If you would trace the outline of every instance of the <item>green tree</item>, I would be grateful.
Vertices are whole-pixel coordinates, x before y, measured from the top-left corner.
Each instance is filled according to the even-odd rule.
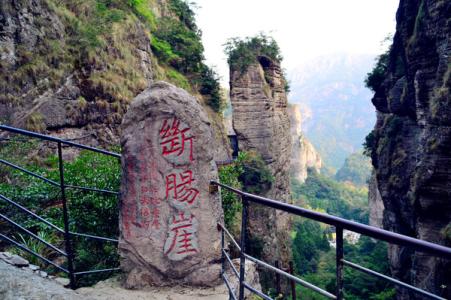
[[[335,176],[335,179],[342,182],[350,182],[356,185],[361,186],[366,186],[371,173],[372,168],[370,160],[360,152],[356,152],[347,157],[344,164],[337,172]]]
[[[253,37],[248,37],[243,39],[239,38],[231,38],[224,44],[225,54],[227,55],[229,64],[233,69],[238,70],[243,74],[251,64],[258,62],[258,56],[265,56],[280,63],[283,58],[280,52],[280,48],[274,39],[262,33],[258,35]],[[289,90],[288,85],[285,89]]]

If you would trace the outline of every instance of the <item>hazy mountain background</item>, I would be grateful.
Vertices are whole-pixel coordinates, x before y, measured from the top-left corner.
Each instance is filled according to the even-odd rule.
[[[303,117],[302,126],[304,133],[316,148],[322,157],[326,167],[332,168],[333,173],[340,168],[349,155],[360,150],[365,137],[372,129],[376,119],[375,110],[371,102],[372,92],[364,86],[364,79],[367,73],[373,69],[375,55],[334,54],[320,57],[288,70],[288,74],[291,85],[291,92],[289,96],[289,101],[300,105]]]

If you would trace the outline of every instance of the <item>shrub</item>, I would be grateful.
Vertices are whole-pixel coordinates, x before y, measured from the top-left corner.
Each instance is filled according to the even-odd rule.
[[[190,90],[190,84],[186,77],[177,71],[173,69],[168,69],[166,73],[167,78],[169,81],[177,86],[186,90]]]
[[[117,195],[103,194],[72,189],[66,189],[69,219],[69,226],[71,231],[115,238],[118,234],[118,204]],[[63,228],[62,206],[59,188],[50,185],[42,181],[17,171],[13,171],[9,174],[10,182],[0,183],[0,194],[5,195],[61,228]],[[71,162],[64,162],[66,184],[81,186],[85,186],[117,191],[119,187],[120,167],[117,159],[90,152],[81,152],[79,156]],[[102,242],[74,236],[75,266],[77,271],[81,271],[114,267],[118,265],[118,257],[116,251],[116,245],[110,242]],[[56,240],[59,245],[62,240],[62,236],[54,237],[54,232],[48,234],[48,227],[42,223],[28,217],[16,209],[0,205],[8,216],[34,233],[42,236],[49,241]],[[29,163],[26,168],[58,183],[59,177],[58,160],[56,156],[52,155],[41,165]],[[78,283],[82,285],[88,285],[110,276],[104,272],[87,277],[81,277]],[[47,253],[48,249],[44,249],[41,243],[24,238],[23,242],[42,253]],[[52,251],[50,259],[60,260]]]
[[[365,141],[363,144],[363,149],[364,147],[363,154],[366,155],[367,157],[371,157],[372,153],[375,148],[376,144],[376,139],[375,130],[373,130],[365,137]]]
[[[151,46],[154,53],[161,61],[165,63],[169,63],[174,60],[179,59],[177,55],[173,53],[171,45],[169,43],[154,36],[152,36],[151,41]]]
[[[157,30],[154,33],[155,37],[161,41],[165,41],[171,48],[173,53],[181,59],[173,62],[172,66],[183,73],[194,72],[194,73],[199,72],[202,65],[203,55],[203,46],[201,42],[200,32],[191,30],[178,21],[168,17],[160,19]]]
[[[263,159],[255,152],[249,151],[251,152],[239,152],[238,157],[232,164],[220,167],[219,172],[219,176],[220,182],[235,188],[244,190],[250,193],[260,194],[266,192],[270,188],[273,181],[273,178]],[[221,192],[224,214],[225,223],[228,228],[232,228],[234,224],[234,220],[237,212],[241,211],[241,202],[237,195],[224,189]]]
[[[148,24],[151,29],[154,29],[156,26],[156,20],[154,15],[151,9],[150,10],[150,5],[148,0],[128,0],[128,5],[133,9],[134,13]]]
[[[391,50],[386,51],[388,52],[382,54],[377,57],[375,66],[371,72],[367,73],[367,75],[364,82],[365,82],[365,86],[374,92],[376,92],[382,84],[385,78],[385,75],[387,71],[389,59],[389,51]]]
[[[280,53],[280,49],[276,42],[273,38],[261,33],[259,35],[242,39],[238,38],[232,38],[227,41],[224,46],[225,52],[228,58],[228,63],[232,69],[238,70],[243,74],[251,64],[257,63],[258,56],[266,56],[280,63],[283,59]]]
[[[268,168],[266,163],[259,154],[253,151],[249,151],[242,159],[241,163],[243,168],[243,173],[238,177],[243,186],[243,189],[247,192],[258,195],[267,192],[271,187],[274,180],[273,176]]]
[[[195,14],[188,3],[182,0],[170,0],[170,7],[173,12],[178,16],[179,20],[185,24],[190,30],[197,31],[197,26],[195,22]]]
[[[241,162],[242,162],[246,155],[244,152],[240,152],[236,161],[229,165],[221,166],[219,169],[219,179],[221,183],[225,184],[238,189],[242,189],[242,183],[238,180],[244,171],[244,169]],[[236,194],[225,189],[221,189],[222,206],[224,213],[224,220],[226,228],[230,229],[233,228],[234,223],[236,215],[241,209],[241,202]]]
[[[225,106],[225,102],[222,96],[219,82],[219,78],[216,72],[211,68],[207,66],[203,66],[200,78],[200,94],[208,96],[207,104],[216,112],[222,112]]]

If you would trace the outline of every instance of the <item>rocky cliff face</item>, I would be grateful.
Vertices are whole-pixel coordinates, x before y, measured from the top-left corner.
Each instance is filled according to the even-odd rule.
[[[369,215],[369,225],[380,228],[383,228],[383,224],[384,204],[379,191],[375,172],[373,172],[369,180],[368,193]]]
[[[368,140],[372,150],[372,161],[376,171],[377,186],[385,207],[383,224],[386,229],[429,241],[449,246],[451,245],[451,203],[450,199],[451,183],[451,107],[449,90],[451,81],[451,39],[450,35],[451,5],[450,1],[434,0],[401,0],[397,14],[397,29],[388,58],[387,67],[383,80],[377,87],[372,101],[378,111],[377,122],[374,131]],[[391,267],[393,275],[404,281],[446,297],[451,297],[451,262],[438,259],[403,247],[391,246],[389,252]],[[400,289],[398,293],[398,299],[416,299],[420,297]]]
[[[231,68],[230,89],[231,100],[233,109],[233,126],[238,138],[240,150],[248,151],[253,150],[260,154],[268,166],[274,178],[271,189],[264,196],[286,202],[290,201],[289,178],[291,148],[290,125],[287,109],[287,98],[284,87],[285,81],[279,63],[261,55],[256,63],[249,66],[245,72]],[[259,207],[252,205],[250,209],[249,225],[250,229],[249,234],[254,243],[262,245],[262,258],[271,263],[277,260],[287,263],[290,257],[289,230],[289,216],[273,209]]]
[[[314,147],[303,134],[301,129],[302,117],[300,109],[298,105],[290,105],[288,109],[291,127],[290,131],[292,140],[292,145],[291,164],[290,175],[295,178],[300,182],[303,183],[307,177],[307,172],[308,168],[312,168],[319,172],[322,166],[322,161],[320,156]]]
[[[192,12],[184,2],[175,0],[141,1],[111,1],[89,0],[80,1],[58,0],[32,0],[16,1],[8,0],[0,2],[0,123],[75,139],[80,143],[105,146],[118,144],[122,119],[132,99],[150,85],[155,79],[168,81],[193,93],[207,110],[216,132],[218,159],[225,159],[227,152],[223,146],[225,134],[219,119],[206,103],[209,96],[198,92],[198,87],[190,83],[186,76],[199,78],[201,72],[181,65],[190,58],[174,54],[174,50],[167,42],[154,38],[164,30],[170,32],[174,28],[191,37],[190,43],[197,45],[197,58],[202,66],[202,48]]]
[[[89,137],[83,142],[110,144],[118,144],[118,126],[131,98],[151,83],[153,77],[150,42],[145,25],[131,15],[124,15],[116,21],[109,21],[109,34],[103,28],[87,17],[91,13],[93,18],[98,12],[93,8],[61,1],[31,0],[27,1],[3,1],[0,5],[0,56],[1,60],[0,95],[0,118],[1,122],[36,131],[50,131],[62,133],[60,129],[66,129],[64,137]],[[89,33],[84,30],[102,31]]]

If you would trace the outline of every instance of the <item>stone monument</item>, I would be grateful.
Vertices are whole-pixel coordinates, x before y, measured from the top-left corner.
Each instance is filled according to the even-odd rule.
[[[220,236],[216,224],[222,220],[222,211],[219,193],[209,193],[209,181],[218,178],[217,168],[213,158],[213,134],[207,115],[196,99],[185,91],[165,82],[157,82],[134,99],[122,122],[122,173],[120,207],[120,228],[119,251],[121,258],[121,267],[126,274],[125,288],[139,288],[149,285],[166,285],[185,284],[210,286],[220,282],[220,267],[217,263],[220,259]]]

